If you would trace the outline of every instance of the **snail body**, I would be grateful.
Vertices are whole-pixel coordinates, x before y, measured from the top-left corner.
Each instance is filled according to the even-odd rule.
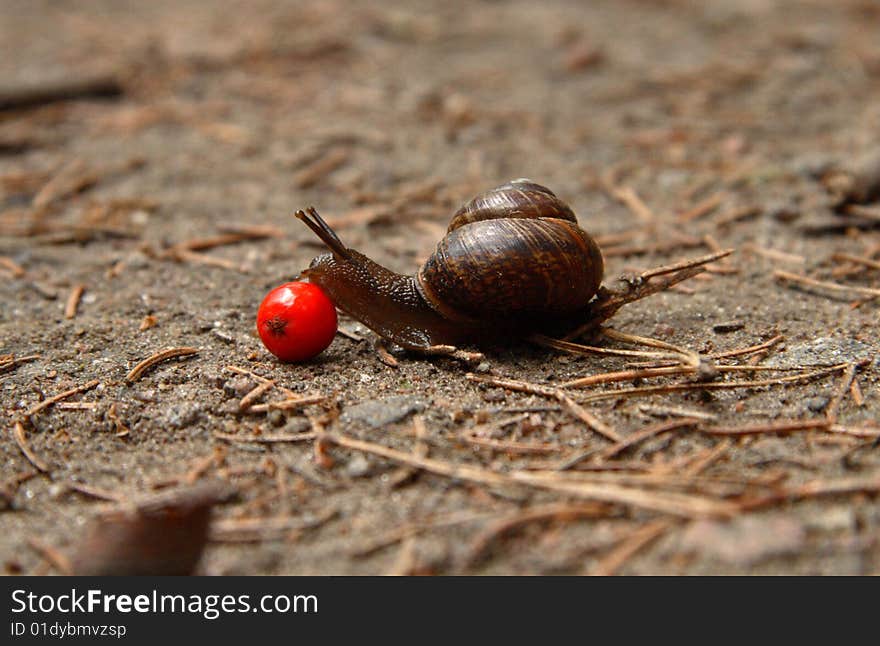
[[[516,334],[553,329],[582,319],[587,306],[600,287],[603,274],[603,257],[593,238],[579,227],[573,211],[547,188],[527,180],[515,180],[473,198],[455,213],[444,238],[414,276],[405,276],[386,269],[355,250],[346,248],[314,209],[296,214],[316,233],[332,252],[316,257],[304,274],[322,288],[338,307],[384,338],[408,349],[428,351],[439,346],[451,346],[474,342],[500,334]]]

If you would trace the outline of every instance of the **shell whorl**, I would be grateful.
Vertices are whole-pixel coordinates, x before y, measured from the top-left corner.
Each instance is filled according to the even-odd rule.
[[[517,316],[536,317],[576,311],[586,306],[598,290],[603,272],[603,260],[598,246],[576,223],[558,217],[516,218],[507,217],[464,224],[447,234],[417,274],[417,286],[425,300],[444,317],[451,320],[511,323]]]
[[[556,218],[577,223],[577,219],[571,208],[556,196],[551,190],[528,179],[516,179],[476,196],[465,204],[454,214],[447,232],[451,232],[462,226],[480,221],[504,218]]]

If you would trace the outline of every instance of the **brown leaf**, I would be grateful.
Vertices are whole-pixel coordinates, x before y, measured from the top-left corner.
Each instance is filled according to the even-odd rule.
[[[72,561],[73,573],[77,575],[118,576],[161,575],[186,575],[194,573],[207,540],[212,506],[229,497],[232,492],[226,486],[214,483],[205,483],[197,486],[160,493],[102,515],[92,522]]]

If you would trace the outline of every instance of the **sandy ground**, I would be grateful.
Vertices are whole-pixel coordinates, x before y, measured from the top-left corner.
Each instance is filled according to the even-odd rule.
[[[84,4],[4,0],[0,32],[0,247],[0,460],[0,559],[7,573],[54,573],[83,548],[87,523],[104,509],[162,491],[222,480],[233,492],[218,505],[199,572],[214,574],[701,574],[736,573],[863,574],[880,572],[878,305],[878,195],[841,213],[833,173],[878,150],[880,119],[880,8],[870,1],[395,2],[360,7],[341,2],[96,2]],[[314,204],[349,244],[396,271],[413,273],[441,237],[450,216],[469,197],[516,177],[531,177],[567,200],[605,252],[607,285],[621,275],[727,248],[737,250],[709,272],[621,310],[608,325],[709,355],[774,341],[766,350],[714,360],[717,365],[778,369],[723,371],[707,382],[692,373],[554,390],[572,379],[629,369],[644,358],[567,354],[523,342],[489,348],[479,366],[392,351],[400,366],[383,365],[364,326],[344,316],[332,347],[311,363],[283,366],[264,350],[254,331],[255,310],[268,289],[298,274],[321,249],[292,211]],[[262,382],[254,375],[275,381],[254,403],[323,394],[324,402],[288,410],[241,410],[240,400]],[[185,347],[199,352],[156,364],[130,383],[124,378],[138,362],[163,350]],[[473,380],[514,379],[546,387],[540,395]],[[303,439],[269,443],[316,430],[331,432],[349,447]],[[620,440],[608,440],[573,413],[573,401]],[[71,101],[49,102],[36,90],[73,88]],[[96,382],[93,386],[34,412],[42,400]],[[845,290],[801,284],[799,277],[845,285]],[[675,384],[680,390],[630,392],[633,388]],[[602,337],[592,341],[606,348],[632,347]]]

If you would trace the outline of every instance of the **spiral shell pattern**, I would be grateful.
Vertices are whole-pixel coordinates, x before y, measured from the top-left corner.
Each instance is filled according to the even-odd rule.
[[[444,317],[453,320],[509,323],[517,316],[531,317],[574,312],[586,306],[599,288],[603,273],[603,260],[596,242],[573,221],[555,216],[530,216],[507,217],[460,224],[445,237],[417,274],[417,287],[427,302]]]
[[[450,232],[464,225],[480,221],[504,218],[557,218],[577,223],[576,216],[569,206],[559,199],[550,189],[526,179],[517,179],[478,195],[465,204],[454,214],[448,229]]]

